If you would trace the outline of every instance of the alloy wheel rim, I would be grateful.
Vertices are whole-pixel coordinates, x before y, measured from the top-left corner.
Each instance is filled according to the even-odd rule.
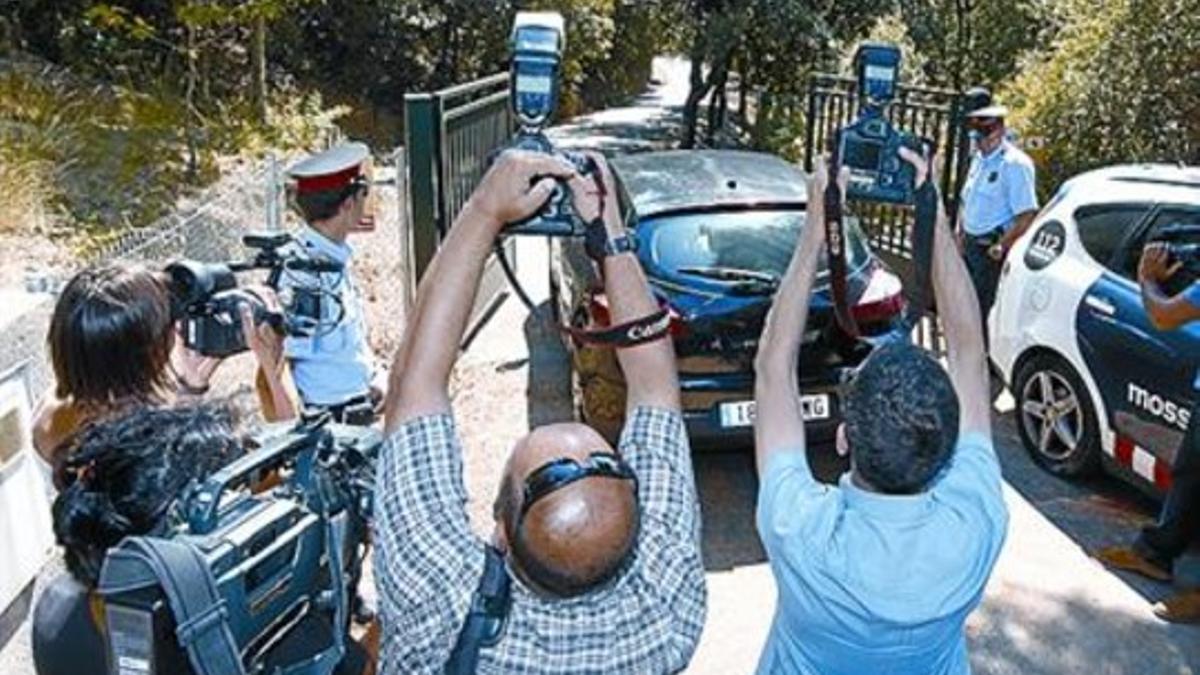
[[[1070,457],[1078,450],[1083,430],[1083,417],[1077,394],[1067,379],[1054,371],[1045,370],[1036,372],[1026,383],[1022,395],[1021,418],[1027,437],[1032,440],[1039,453],[1050,460],[1061,461]]]

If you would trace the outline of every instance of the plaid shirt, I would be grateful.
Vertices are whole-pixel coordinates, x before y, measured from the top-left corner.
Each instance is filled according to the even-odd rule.
[[[534,594],[513,577],[512,603],[505,634],[497,646],[480,650],[479,673],[665,673],[679,671],[687,664],[697,644],[704,620],[706,595],[700,549],[700,521],[688,443],[679,413],[639,407],[626,423],[618,449],[638,475],[641,527],[634,557],[624,573],[608,586],[572,599],[548,599]],[[454,646],[485,565],[484,543],[471,531],[465,507],[467,496],[462,477],[462,452],[453,417],[445,414],[417,418],[403,425],[386,442],[378,469],[374,531],[376,576],[383,629],[381,672],[385,674],[441,672]]]

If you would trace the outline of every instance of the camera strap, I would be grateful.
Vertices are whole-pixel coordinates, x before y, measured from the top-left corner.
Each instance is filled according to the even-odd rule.
[[[828,268],[835,317],[842,330],[852,337],[858,337],[859,331],[856,322],[849,308],[847,282],[847,265],[846,261],[843,196],[837,180],[841,169],[839,156],[840,132],[835,141],[830,164],[828,168],[828,180],[824,196],[824,207]]]
[[[108,553],[101,571],[99,591],[103,597],[135,589],[161,586],[176,622],[176,639],[186,651],[191,665],[197,675],[241,675],[245,674],[238,646],[228,623],[228,616],[211,571],[195,548],[181,541],[147,537],[129,537]],[[111,645],[115,649],[121,645]]]
[[[915,272],[914,287],[910,296],[909,308],[905,318],[906,326],[911,329],[918,323],[929,307],[932,295],[931,280],[934,241],[937,213],[937,205],[938,193],[930,177],[914,192],[914,221],[912,235],[913,268]]]
[[[488,544],[485,548],[485,565],[457,640],[444,669],[445,675],[472,675],[476,673],[480,649],[497,645],[504,634],[511,602],[510,581],[503,554],[496,548]]]

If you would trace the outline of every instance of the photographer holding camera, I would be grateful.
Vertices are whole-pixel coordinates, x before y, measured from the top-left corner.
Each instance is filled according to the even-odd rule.
[[[960,244],[977,296],[982,318],[985,323],[994,300],[1002,263],[1012,245],[1030,226],[1038,210],[1034,163],[1024,152],[1008,140],[1005,122],[1008,108],[994,104],[990,92],[980,86],[965,93],[966,125],[973,148],[972,157],[962,192],[962,200]]]
[[[1172,481],[1156,524],[1145,528],[1131,547],[1107,547],[1096,553],[1096,557],[1105,564],[1115,568],[1134,572],[1158,581],[1172,581],[1174,563],[1200,535],[1200,420],[1200,371],[1195,378],[1191,419],[1172,469]],[[1148,244],[1143,251],[1138,270],[1144,308],[1153,326],[1160,331],[1176,330],[1186,324],[1200,319],[1200,282],[1194,282],[1177,295],[1171,296],[1164,291],[1163,284],[1177,272],[1183,263],[1179,261],[1172,262],[1168,245],[1160,242]],[[1200,590],[1194,589],[1173,596],[1155,604],[1153,608],[1155,615],[1166,621],[1191,623],[1200,622]]]
[[[161,273],[131,263],[111,263],[82,271],[69,281],[55,304],[47,339],[56,381],[54,390],[43,401],[34,419],[34,446],[49,472],[60,464],[63,446],[84,428],[141,407],[158,407],[202,396],[207,390],[209,380],[222,360],[204,356],[184,346],[173,317],[171,292],[167,278]],[[270,326],[253,322],[243,307],[242,336],[255,355],[261,371],[259,393],[264,416],[271,422],[296,416],[282,365],[282,338]],[[273,307],[277,301],[268,289],[249,289]]]
[[[1007,514],[1002,496],[1000,468],[992,445],[986,364],[978,306],[956,248],[926,159],[905,148],[900,156],[916,167],[917,199],[936,201],[931,279],[948,345],[948,374],[928,353],[904,341],[878,346],[859,368],[844,397],[844,422],[837,431],[837,451],[850,457],[851,468],[835,488],[818,482],[809,469],[797,369],[818,262],[825,248],[825,201],[829,175],[821,162],[809,184],[806,223],[763,330],[756,361],[756,460],[761,481],[756,522],[778,586],[779,595],[773,626],[759,664],[759,673],[968,673],[964,627],[966,617],[977,606],[1005,538]],[[837,180],[844,194],[849,172],[844,170]]]
[[[304,406],[329,412],[335,422],[368,426],[377,419],[383,393],[372,384],[373,360],[369,349],[362,296],[349,267],[353,251],[346,241],[350,234],[373,230],[373,216],[367,203],[370,192],[369,151],[364,143],[347,143],[314,155],[291,168],[288,173],[295,181],[294,202],[307,225],[297,237],[306,255],[313,259],[338,263],[343,268],[337,272],[289,272],[282,277],[283,287],[321,288],[327,300],[338,297],[338,301],[321,302],[320,317],[323,327],[311,336],[289,336],[285,341],[286,357]]]
[[[621,242],[628,237],[619,215],[612,177],[602,159],[595,157],[599,178],[582,177],[569,162],[550,154],[511,151],[501,154],[456,219],[419,286],[415,312],[393,366],[385,416],[388,439],[381,451],[375,494],[375,570],[384,630],[381,673],[500,672],[677,672],[686,666],[697,644],[705,613],[704,573],[699,548],[699,513],[670,340],[656,338],[617,353],[628,382],[628,418],[617,450],[586,424],[568,423],[538,427],[516,442],[500,481],[494,508],[495,528],[490,546],[473,534],[466,513],[462,450],[452,414],[448,384],[487,257],[506,223],[517,222],[542,209],[558,184],[568,183],[577,215],[594,226],[602,225],[607,243],[600,258],[614,324],[631,323],[660,311],[636,258]]]

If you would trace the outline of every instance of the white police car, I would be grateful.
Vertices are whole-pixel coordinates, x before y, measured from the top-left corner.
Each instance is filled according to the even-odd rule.
[[[1160,332],[1151,325],[1142,304],[1136,273],[1143,244],[1156,238],[1164,227],[1179,224],[1200,226],[1200,169],[1157,165],[1123,165],[1085,173],[1066,182],[1011,251],[1003,267],[996,300],[989,317],[991,359],[1015,396],[1017,423],[1025,447],[1040,465],[1059,476],[1072,477],[1103,467],[1145,489],[1159,493],[1169,487],[1171,466],[1189,420],[1194,378],[1200,361],[1200,323],[1192,323],[1176,331]],[[1167,291],[1173,293],[1196,280],[1183,270],[1170,279]],[[1200,234],[1190,234],[1181,243],[1200,243]]]

